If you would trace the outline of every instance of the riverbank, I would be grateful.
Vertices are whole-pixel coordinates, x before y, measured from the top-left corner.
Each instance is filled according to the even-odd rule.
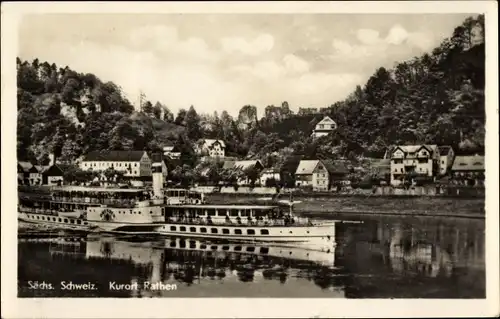
[[[458,198],[426,196],[411,196],[407,197],[395,196],[352,196],[330,197],[316,197],[294,196],[294,200],[302,202],[294,205],[294,212],[304,216],[319,217],[327,215],[393,215],[416,216],[456,217],[469,218],[475,218],[484,219],[485,215],[484,207],[485,203],[484,198]],[[211,203],[216,204],[232,203],[235,204],[246,204],[259,202],[257,196],[248,196],[237,194],[209,194],[206,199]]]

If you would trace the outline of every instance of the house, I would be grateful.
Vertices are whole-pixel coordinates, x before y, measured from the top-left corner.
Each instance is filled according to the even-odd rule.
[[[231,170],[231,169],[235,170],[239,169],[245,172],[245,176],[238,179],[238,185],[247,185],[251,184],[251,177],[246,174],[248,172],[253,168],[257,174],[255,177],[256,184],[260,182],[260,172],[265,168],[259,160],[242,160],[238,161],[224,161],[223,169]]]
[[[34,165],[32,163],[24,161],[18,161],[18,179],[22,184],[29,185],[40,185],[42,182],[42,177],[43,167]]]
[[[451,146],[439,146],[440,162],[440,175],[444,175],[448,174],[451,170],[453,163],[455,154]]]
[[[197,154],[207,155],[211,157],[225,157],[225,150],[226,146],[223,140],[213,139],[203,139],[198,142],[195,146],[195,150]]]
[[[123,172],[125,177],[147,177],[152,176],[152,162],[146,151],[94,151],[85,155],[80,164],[80,168],[83,170],[95,170],[102,171],[109,168]]]
[[[389,159],[378,159],[377,161],[373,161],[370,166],[370,171],[372,176],[373,176],[377,179],[385,182],[388,183],[390,182],[391,168],[391,160]]]
[[[175,144],[169,143],[167,143],[167,144],[163,146],[163,155],[170,158],[175,159],[176,159],[180,158],[181,154],[174,145]]]
[[[316,138],[319,137],[325,136],[329,134],[334,131],[337,127],[337,125],[329,116],[325,116],[321,121],[317,123],[313,131],[312,136]]]
[[[277,169],[271,168],[267,168],[269,169],[264,169],[260,174],[260,185],[262,186],[266,186],[266,184],[267,180],[272,179],[273,179],[276,181],[280,181],[280,171]]]
[[[318,160],[301,160],[299,164],[295,173],[296,185],[298,187],[306,187],[311,186],[313,190],[320,191],[324,191],[328,190],[330,182],[329,173],[326,167],[322,161]]]
[[[413,177],[422,176],[435,177],[439,171],[440,155],[437,145],[401,145],[396,147],[392,150],[391,157],[391,185],[396,186],[402,184],[404,180],[413,180]]]
[[[349,173],[349,170],[347,166],[345,161],[337,160],[336,161],[332,160],[322,160],[321,162],[324,164],[329,174],[329,189],[333,185],[349,185],[350,181],[346,178]]]
[[[45,185],[54,186],[58,186],[63,184],[64,182],[64,171],[60,164],[54,164],[47,167],[42,174],[42,183]]]
[[[471,186],[484,185],[485,171],[484,156],[475,155],[473,156],[456,156],[453,165],[451,169],[452,175],[453,180],[458,184],[463,184]]]

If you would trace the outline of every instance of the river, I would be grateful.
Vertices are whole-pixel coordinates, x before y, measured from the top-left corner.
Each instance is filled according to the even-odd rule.
[[[485,220],[400,217],[359,217],[360,223],[336,223],[336,247],[329,252],[316,252],[303,249],[194,241],[165,238],[139,238],[54,233],[33,237],[20,236],[18,246],[18,297],[201,297],[360,298],[485,298]],[[121,283],[123,290],[116,289]]]

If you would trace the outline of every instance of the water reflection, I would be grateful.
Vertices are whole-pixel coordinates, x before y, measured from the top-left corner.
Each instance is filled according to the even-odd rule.
[[[77,237],[38,240],[21,241],[19,245],[19,259],[20,296],[72,296],[73,292],[63,291],[59,289],[48,291],[28,290],[27,281],[48,281],[57,283],[63,280],[75,280],[75,275],[81,281],[91,281],[99,284],[99,291],[83,292],[83,296],[111,296],[118,297],[128,295],[122,291],[111,291],[105,286],[110,282],[121,284],[130,284],[137,282],[139,287],[144,287],[144,282],[171,284],[180,284],[183,288],[194,286],[204,286],[208,283],[229,283],[234,282],[258,284],[262,281],[270,281],[274,283],[295,285],[304,280],[313,284],[319,275],[331,273],[333,277],[338,270],[334,266],[335,251],[323,252],[294,247],[260,246],[252,244],[234,244],[178,239],[166,239],[134,242],[128,239],[113,237]],[[175,297],[179,294],[148,290],[140,288],[129,292],[129,296],[147,297],[152,296],[170,296]],[[82,291],[77,291],[74,296],[82,296]],[[330,285],[321,284],[322,288],[327,289]],[[213,289],[214,294],[220,293],[219,289]],[[110,276],[103,280],[103,274]],[[23,260],[32,259],[30,263]]]
[[[349,272],[352,283],[346,291],[347,297],[355,298],[400,297],[471,298],[485,298],[485,245],[484,222],[472,220],[447,222],[440,220],[418,219],[413,218],[403,220],[385,219],[364,221],[363,228],[346,230],[343,237],[342,262]]]
[[[328,253],[301,248],[236,244],[167,238],[143,239],[129,238],[73,236],[19,241],[19,296],[116,297],[322,297],[363,298],[485,298],[484,221],[453,221],[445,222],[440,220],[379,218],[365,219],[363,224],[337,224],[337,247]],[[91,282],[98,284],[96,291],[62,291],[59,286],[60,281],[71,281],[80,283]],[[145,282],[177,284],[176,292],[142,289]],[[30,290],[28,282],[54,282],[55,290]],[[109,289],[109,282],[128,284],[138,283],[139,289],[116,291]]]

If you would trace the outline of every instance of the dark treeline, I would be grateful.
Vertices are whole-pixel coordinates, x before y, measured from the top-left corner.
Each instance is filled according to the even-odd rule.
[[[303,158],[333,159],[343,157],[354,159],[361,156],[381,157],[387,147],[396,144],[428,143],[451,146],[461,154],[484,152],[485,123],[484,92],[485,71],[484,15],[465,20],[453,33],[431,52],[397,64],[392,69],[378,68],[363,87],[359,86],[347,99],[331,105],[323,114],[309,115],[294,115],[286,101],[280,106],[268,105],[259,120],[256,106],[244,105],[235,119],[225,111],[220,114],[198,114],[194,106],[180,110],[176,116],[163,103],[144,100],[138,112],[124,96],[119,86],[111,82],[103,82],[92,74],[77,73],[68,67],[62,68],[36,59],[31,62],[17,60],[18,99],[18,125],[17,152],[20,159],[46,162],[51,151],[61,159],[70,161],[92,150],[122,150],[135,149],[156,150],[168,141],[175,144],[182,150],[185,162],[191,166],[196,163],[192,146],[202,138],[222,138],[227,144],[226,155],[244,158],[261,158],[267,166],[276,165],[290,157],[299,155]],[[338,129],[327,137],[311,139],[312,128],[324,115],[329,115],[338,125]]]

